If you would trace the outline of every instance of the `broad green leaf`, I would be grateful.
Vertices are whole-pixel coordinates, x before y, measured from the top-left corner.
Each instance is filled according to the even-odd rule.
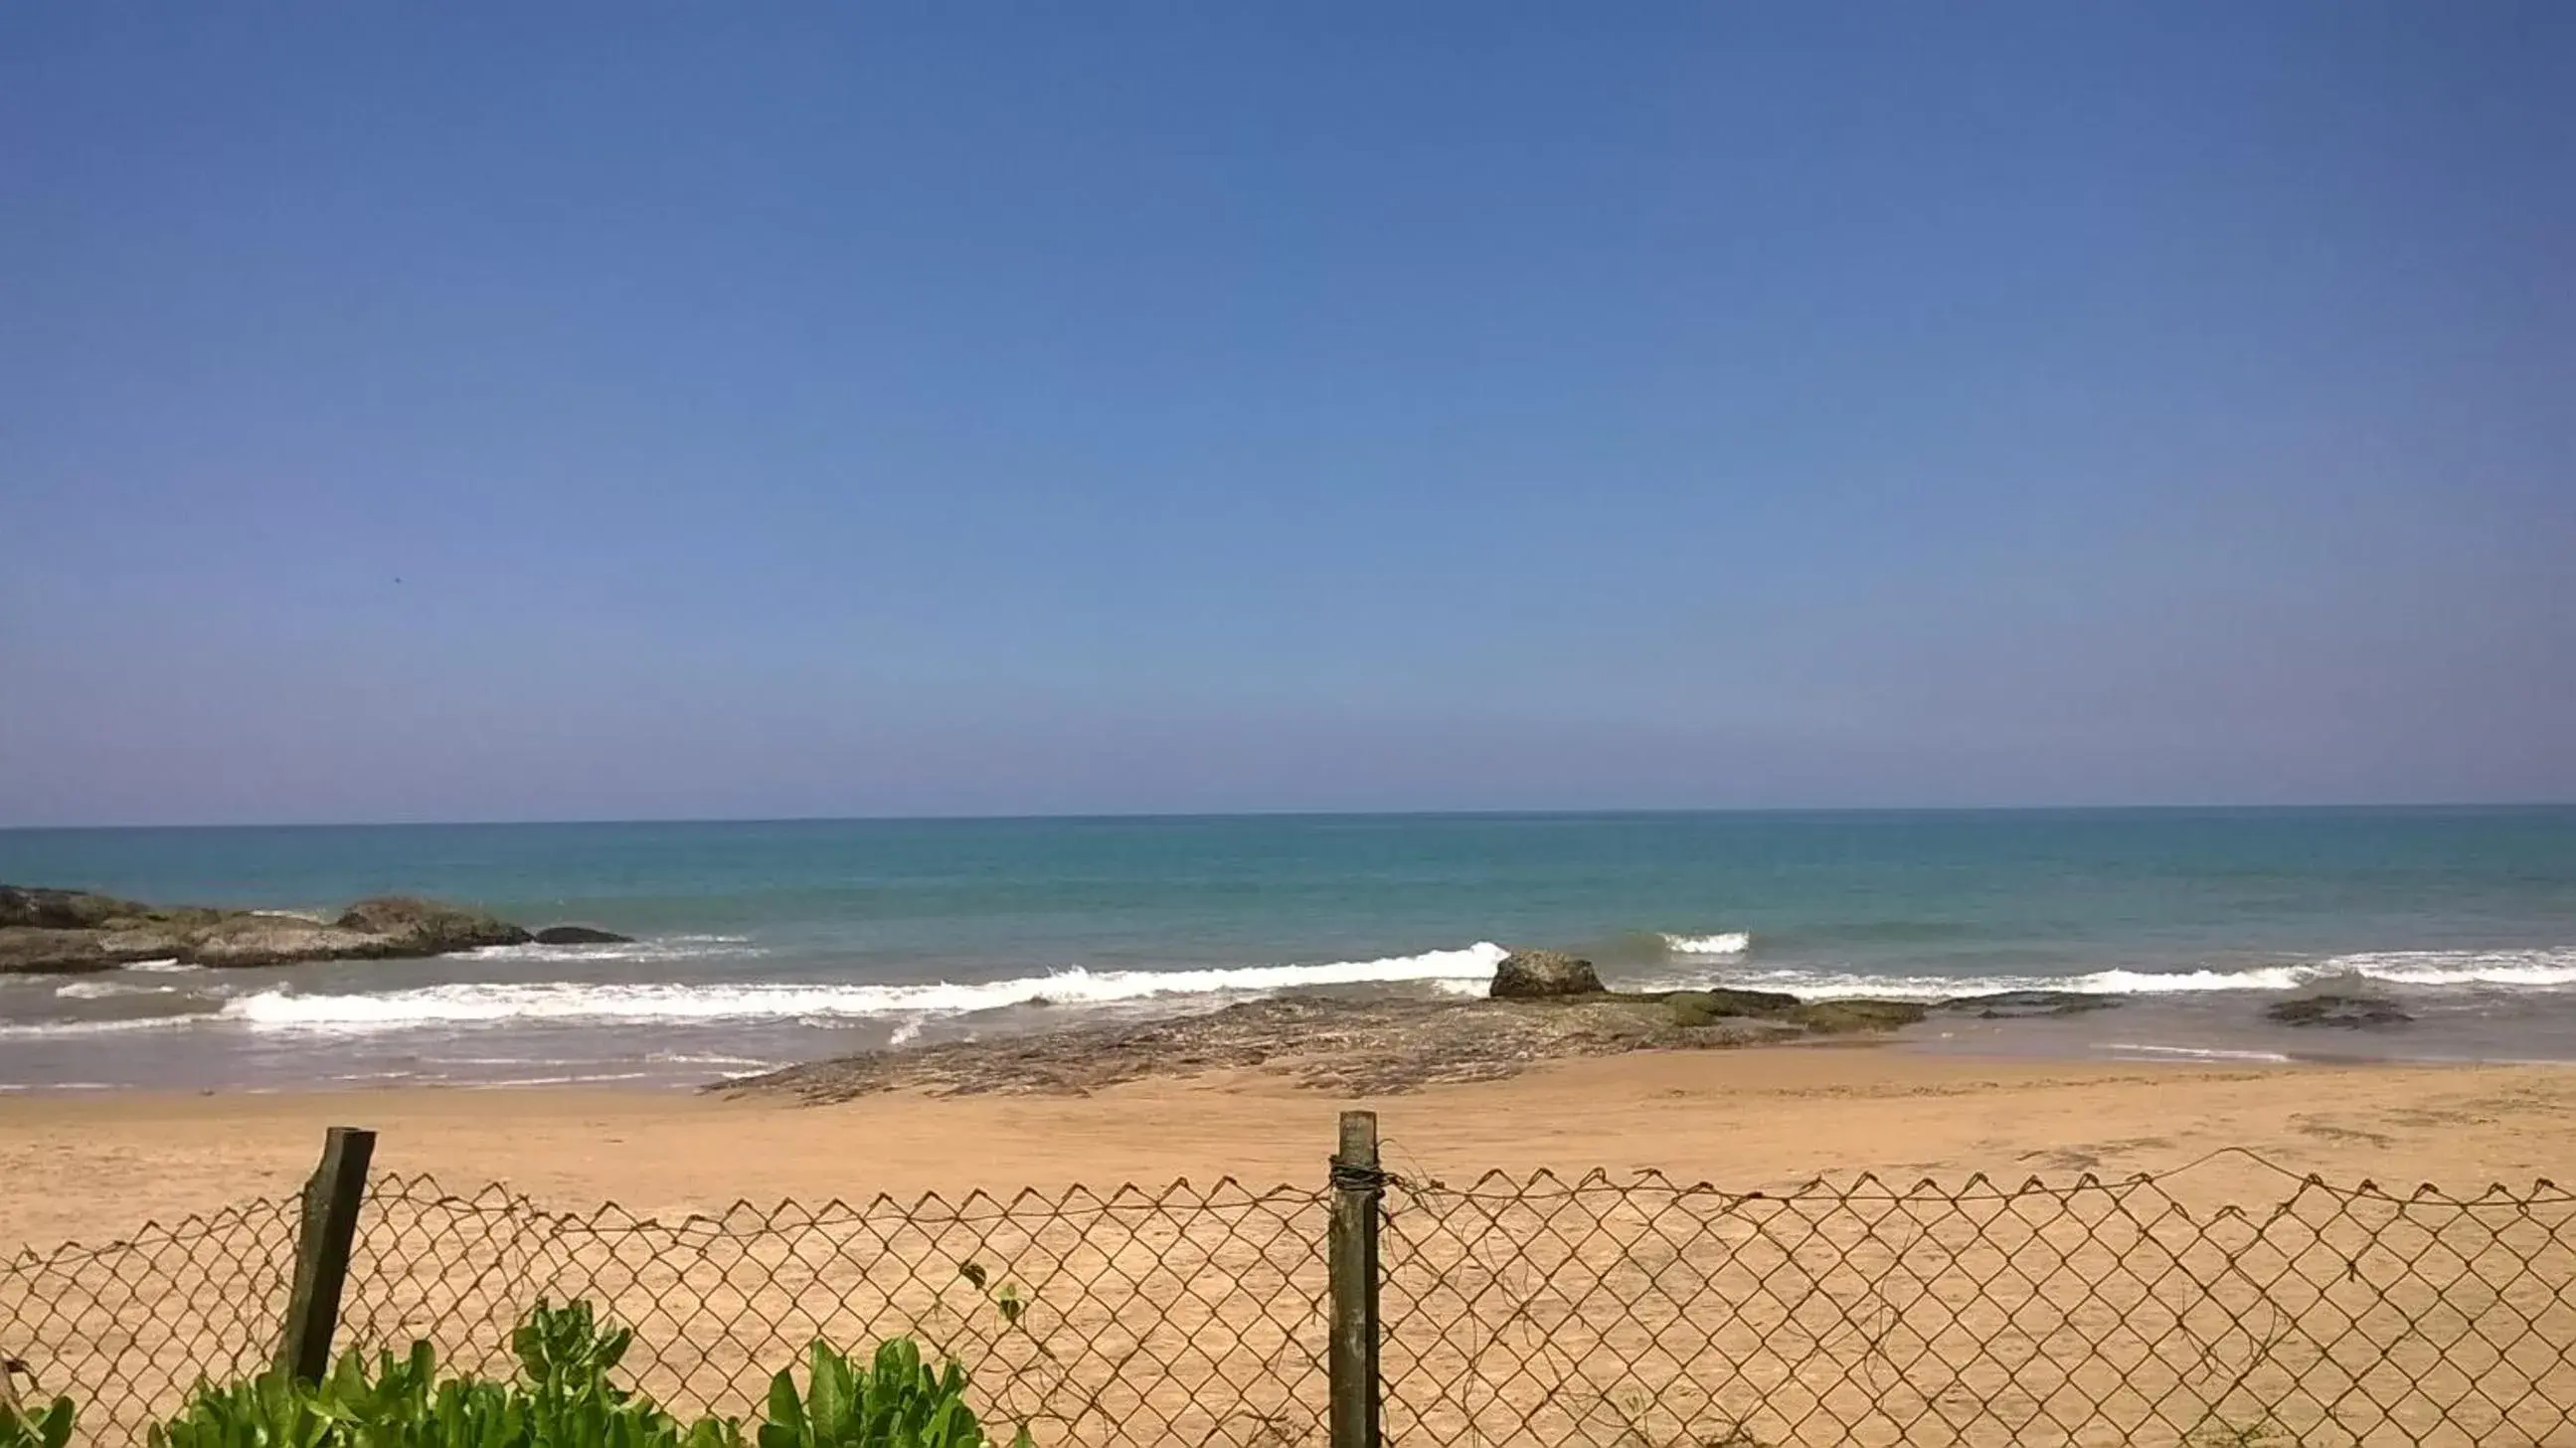
[[[35,1423],[35,1438],[42,1448],[63,1448],[69,1441],[74,1424],[75,1410],[69,1398],[57,1396]]]

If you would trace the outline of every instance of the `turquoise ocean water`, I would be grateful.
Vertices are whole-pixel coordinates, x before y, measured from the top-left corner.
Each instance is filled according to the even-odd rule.
[[[2576,1058],[2576,808],[1398,816],[0,831],[0,881],[93,888],[149,900],[328,911],[361,894],[398,891],[476,902],[523,923],[588,922],[639,937],[636,946],[511,949],[433,960],[223,973],[149,966],[81,979],[0,979],[0,1087],[262,1087],[426,1081],[683,1083],[866,1046],[1218,1004],[1275,989],[1474,991],[1507,943],[1569,947],[1592,955],[1615,984],[1731,983],[1815,994],[1955,995],[2011,988],[2069,989],[2127,998],[2048,1049],[2175,1056],[2332,1050],[2446,1058]],[[2328,1041],[2259,1024],[2262,1003],[2339,984],[2402,997],[2415,1027]]]

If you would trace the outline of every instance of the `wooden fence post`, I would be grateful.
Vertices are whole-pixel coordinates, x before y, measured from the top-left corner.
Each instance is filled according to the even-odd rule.
[[[352,1127],[330,1127],[319,1163],[304,1190],[294,1274],[276,1366],[301,1380],[318,1381],[327,1376],[358,1217],[375,1140],[374,1131]]]
[[[1338,1151],[1332,1162],[1329,1235],[1330,1327],[1328,1370],[1330,1393],[1330,1448],[1381,1448],[1379,1212],[1385,1184],[1379,1163],[1377,1115],[1369,1111],[1350,1111],[1340,1114]]]

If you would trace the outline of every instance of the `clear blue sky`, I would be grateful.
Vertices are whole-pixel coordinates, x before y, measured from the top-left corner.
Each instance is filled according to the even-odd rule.
[[[2576,799],[2576,4],[2024,5],[5,5],[0,15],[0,824],[985,812]]]

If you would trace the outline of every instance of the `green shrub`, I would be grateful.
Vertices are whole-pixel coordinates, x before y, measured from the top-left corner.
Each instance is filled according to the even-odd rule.
[[[432,1346],[420,1341],[407,1355],[346,1353],[321,1383],[305,1383],[277,1370],[226,1384],[201,1382],[178,1417],[147,1430],[148,1448],[746,1448],[740,1423],[711,1417],[685,1425],[645,1397],[610,1380],[634,1342],[630,1329],[603,1326],[586,1301],[556,1307],[542,1300],[511,1335],[518,1372],[507,1382],[465,1374],[441,1378]],[[967,1375],[953,1361],[934,1372],[910,1338],[882,1343],[871,1366],[861,1370],[824,1342],[811,1347],[808,1390],[800,1400],[790,1373],[780,1372],[770,1388],[770,1420],[758,1433],[759,1448],[991,1448],[965,1397]],[[70,1405],[60,1403],[33,1429],[14,1437],[16,1416],[0,1419],[0,1448],[63,1448],[70,1431]]]
[[[989,1441],[965,1399],[966,1375],[953,1360],[936,1373],[922,1361],[918,1347],[907,1337],[881,1343],[871,1367],[859,1368],[827,1344],[818,1340],[810,1350],[807,1389],[801,1400],[790,1372],[781,1371],[772,1382],[767,1402],[768,1420],[757,1432],[758,1448],[987,1448]],[[1015,1448],[1026,1448],[1030,1440],[1024,1425],[1014,1440]]]
[[[353,1349],[318,1383],[301,1382],[278,1370],[224,1384],[201,1381],[178,1416],[146,1430],[149,1448],[747,1448],[740,1423],[712,1417],[686,1424],[610,1378],[634,1343],[631,1330],[602,1324],[586,1301],[556,1307],[542,1299],[510,1337],[518,1372],[506,1382],[464,1373],[442,1378],[432,1346],[418,1341],[405,1356],[380,1352],[372,1363]],[[770,1389],[769,1422],[758,1430],[758,1448],[992,1448],[966,1399],[967,1375],[952,1361],[933,1371],[910,1338],[884,1342],[863,1369],[820,1340],[810,1348],[807,1392],[800,1398],[790,1372],[779,1372]],[[0,1400],[0,1448],[65,1448],[71,1431],[72,1407],[59,1399],[46,1413],[30,1419]],[[1030,1443],[1024,1427],[1013,1448]]]

